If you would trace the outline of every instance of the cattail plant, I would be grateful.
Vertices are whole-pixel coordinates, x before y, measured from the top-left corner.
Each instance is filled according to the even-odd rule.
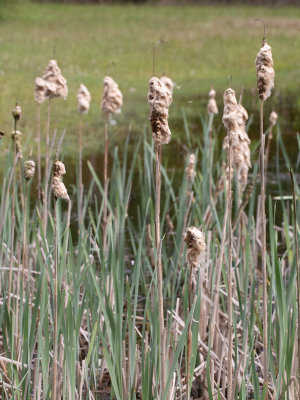
[[[205,237],[203,233],[197,228],[192,226],[188,228],[184,234],[184,240],[187,244],[186,261],[190,268],[189,273],[189,290],[188,288],[189,297],[188,314],[191,310],[192,300],[192,270],[200,267],[202,257],[205,252],[206,248]],[[186,380],[186,399],[189,400],[190,398],[190,386],[192,370],[190,372],[191,349],[192,343],[192,333],[191,329],[192,325],[192,321],[190,321],[188,329],[187,343],[186,360],[187,369]],[[202,286],[202,281],[200,276],[200,285]],[[200,289],[202,293],[201,286]]]
[[[22,111],[20,107],[17,102],[12,112],[14,123],[14,131],[12,132],[13,146],[13,171],[12,194],[11,217],[11,245],[9,277],[8,288],[8,309],[10,309],[11,296],[12,284],[13,256],[14,252],[14,241],[15,219],[15,207],[16,185],[16,165],[17,159],[22,157],[21,136],[22,136],[21,132],[17,130],[17,124],[22,115]]]
[[[54,323],[53,346],[53,383],[52,387],[53,393],[53,400],[57,400],[57,371],[58,353],[57,349],[58,333],[57,325],[58,319],[58,303],[57,305],[58,297],[58,248],[57,225],[58,224],[57,217],[57,199],[59,198],[69,200],[67,190],[62,180],[62,176],[66,173],[65,165],[60,161],[56,160],[53,167],[51,188],[54,198],[54,225],[55,229],[54,236],[54,253],[55,257],[54,272],[54,293],[53,310],[54,318],[53,316]]]
[[[80,84],[77,95],[78,107],[78,112],[80,113],[79,126],[78,136],[79,154],[79,188],[78,211],[78,216],[79,224],[82,225],[82,210],[83,194],[82,171],[82,114],[87,114],[89,110],[90,106],[91,96],[88,90],[84,84]]]
[[[23,231],[23,259],[22,280],[24,284],[24,271],[26,270],[27,266],[28,255],[27,254],[27,213],[28,191],[28,185],[30,180],[34,177],[35,171],[35,162],[30,159],[24,162],[24,177],[26,181],[25,197],[24,206],[24,210]]]
[[[161,183],[160,166],[162,153],[162,149],[161,145],[169,142],[171,138],[171,132],[168,125],[168,110],[172,100],[172,95],[169,89],[154,75],[149,82],[148,100],[150,107],[150,114],[149,118],[152,130],[152,136],[155,148],[156,160],[156,168],[155,179],[156,183],[155,212],[155,233],[156,255],[156,273],[158,289],[159,316],[160,334],[161,377],[161,383],[160,390],[161,396],[164,391],[166,384],[166,353],[164,335],[164,318],[163,295],[162,284],[163,286],[163,277],[161,257],[160,217],[160,203]]]
[[[52,59],[45,70],[42,78],[44,82],[44,96],[49,99],[48,104],[47,131],[46,136],[46,146],[45,169],[45,183],[44,196],[43,219],[43,223],[44,233],[46,232],[47,224],[48,202],[48,190],[49,170],[48,172],[49,164],[49,151],[50,129],[51,107],[51,99],[58,97],[66,98],[68,94],[68,90],[67,83],[66,79],[62,76],[60,68],[59,68],[56,60]],[[41,81],[38,82],[41,84]]]
[[[263,370],[265,394],[265,400],[268,395],[268,334],[267,285],[266,251],[266,225],[265,202],[265,137],[263,127],[263,102],[271,95],[271,91],[274,86],[274,80],[275,74],[273,64],[272,49],[267,43],[264,35],[261,48],[257,55],[255,62],[257,75],[257,89],[260,102],[260,153],[261,205],[261,230],[262,252],[262,263],[263,285]]]
[[[106,227],[107,219],[107,209],[108,187],[108,175],[107,171],[108,167],[108,153],[109,149],[108,126],[108,120],[110,114],[117,114],[121,112],[121,108],[123,104],[123,96],[119,88],[117,83],[109,76],[105,76],[103,83],[103,94],[100,108],[104,112],[105,116],[105,143],[104,166],[104,195],[103,218],[103,223],[104,227],[103,240],[104,247],[106,247],[106,239],[107,231]]]
[[[228,216],[228,249],[229,253],[228,268],[228,341],[228,362],[227,366],[228,370],[228,392],[227,399],[232,400],[232,352],[233,348],[232,337],[233,333],[232,318],[232,219],[232,198],[231,191],[232,169],[232,143],[236,133],[238,132],[238,125],[237,102],[234,90],[230,88],[224,92],[224,109],[222,121],[227,131],[228,153],[228,177],[227,188],[226,205]]]
[[[37,146],[38,168],[38,196],[40,200],[41,192],[41,156],[40,141],[41,143],[40,134],[40,112],[41,104],[44,102],[45,98],[45,84],[44,80],[40,77],[37,77],[35,81],[34,97],[37,104]]]
[[[217,104],[215,99],[216,97],[216,91],[212,88],[209,92],[208,96],[209,98],[207,106],[207,112],[209,115],[209,126],[208,130],[210,137],[212,134],[212,127],[213,119],[214,115],[218,114],[218,109]]]
[[[265,160],[265,172],[267,175],[269,157],[270,147],[271,141],[273,137],[273,129],[277,122],[278,116],[276,112],[274,111],[273,110],[270,114],[269,119],[270,124],[269,128],[267,145],[266,149]]]

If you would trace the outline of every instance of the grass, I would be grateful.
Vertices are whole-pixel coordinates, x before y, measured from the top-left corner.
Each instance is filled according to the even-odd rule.
[[[47,230],[44,236],[40,204],[34,197],[36,179],[30,183],[28,189],[32,196],[27,208],[27,218],[19,194],[25,187],[16,182],[14,256],[12,260],[13,288],[19,287],[20,298],[8,295],[7,276],[9,270],[12,226],[10,193],[12,189],[13,163],[11,154],[3,155],[6,167],[0,192],[0,240],[1,290],[0,331],[1,395],[3,399],[53,398],[53,348],[57,351],[57,387],[61,397],[68,399],[86,398],[93,399],[108,392],[111,399],[156,399],[161,386],[162,362],[160,351],[161,332],[157,321],[159,302],[157,294],[158,284],[152,258],[155,253],[155,149],[142,135],[139,142],[128,136],[124,148],[110,147],[110,184],[107,202],[106,243],[103,243],[103,212],[106,201],[105,189],[92,164],[88,163],[91,180],[85,191],[82,214],[83,225],[76,220],[77,205],[57,200],[56,218],[51,201]],[[190,368],[194,393],[210,399],[227,397],[227,334],[228,292],[227,271],[230,257],[228,249],[226,193],[217,193],[216,186],[225,154],[220,151],[215,141],[211,144],[213,163],[206,162],[210,120],[203,115],[203,129],[197,137],[189,137],[189,121],[185,120],[188,151],[196,150],[198,160],[195,179],[187,184],[185,162],[181,162],[181,174],[165,167],[164,158],[160,168],[162,183],[160,225],[166,348],[166,386],[161,399],[168,400],[173,388],[179,397],[185,395],[186,347],[190,342],[191,350]],[[269,197],[266,204],[268,223],[267,277],[268,281],[267,313],[268,321],[269,397],[291,399],[297,389],[295,353],[297,310],[296,281],[297,265],[291,201],[284,199],[280,181],[281,172],[289,169],[289,160],[278,125],[276,131],[277,154],[276,159],[279,200]],[[232,285],[233,363],[233,394],[235,399],[264,399],[263,387],[262,350],[263,325],[261,251],[258,240],[260,225],[256,217],[258,160],[253,152],[252,196],[243,198],[247,203],[246,212],[240,212],[236,185],[233,180]],[[201,226],[205,233],[207,248],[204,265],[193,274],[192,305],[189,312],[189,274],[182,245],[184,228],[191,225]],[[25,225],[27,242],[26,267],[21,282],[18,273],[24,264],[20,257]],[[76,200],[80,187],[75,185],[68,190],[72,201]],[[127,159],[130,143],[134,148],[132,160]],[[212,310],[216,306],[214,318],[216,325],[211,326]],[[218,279],[218,300],[215,304],[216,279]],[[295,179],[295,194],[299,198],[299,187]],[[296,216],[300,213],[299,200],[296,200]],[[192,332],[192,341],[188,340],[189,325]],[[52,327],[57,309],[56,328]],[[299,162],[294,172],[299,175]],[[192,197],[187,208],[187,195]],[[174,227],[167,223],[167,214]],[[281,157],[286,161],[284,166],[280,163]],[[6,300],[11,296],[11,308]],[[138,194],[139,202],[132,203]]]
[[[233,85],[238,92],[245,85],[245,98],[251,104],[250,89],[256,87],[254,61],[262,35],[262,26],[253,20],[259,17],[265,20],[267,27],[267,37],[272,45],[276,71],[276,93],[295,92],[300,83],[299,79],[300,56],[297,50],[300,46],[299,29],[300,8],[207,7],[177,6],[162,7],[144,6],[108,6],[44,4],[17,1],[4,6],[0,23],[0,49],[3,60],[0,71],[1,94],[0,103],[0,113],[1,129],[9,130],[11,105],[16,98],[24,110],[23,127],[24,133],[35,135],[36,112],[33,97],[34,79],[42,74],[55,48],[58,62],[63,74],[68,79],[69,93],[67,101],[57,100],[52,105],[56,128],[68,128],[67,141],[70,155],[75,148],[78,119],[76,104],[76,95],[80,82],[85,83],[92,95],[92,100],[89,120],[84,127],[84,147],[87,152],[95,151],[95,144],[104,145],[98,133],[105,123],[99,108],[102,92],[102,80],[108,69],[118,83],[124,94],[123,115],[117,118],[120,122],[116,135],[126,136],[124,125],[130,124],[138,132],[147,119],[148,109],[145,101],[148,81],[152,73],[152,56],[154,43],[160,38],[170,43],[157,49],[156,68],[158,74],[167,73],[181,88],[175,90],[172,108],[171,124],[182,137],[181,107],[185,107],[188,116],[194,116],[206,105],[207,95],[211,85],[215,86],[220,104],[229,73],[233,78]],[[46,104],[42,105],[42,121],[46,120]],[[112,60],[116,66],[107,67]]]

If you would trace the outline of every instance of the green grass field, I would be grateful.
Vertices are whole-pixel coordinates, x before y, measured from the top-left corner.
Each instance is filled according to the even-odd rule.
[[[220,109],[222,102],[222,94],[226,87],[229,74],[233,77],[231,85],[238,91],[245,85],[245,97],[256,84],[254,61],[260,47],[263,31],[262,24],[255,22],[255,18],[263,18],[267,26],[267,39],[272,46],[276,72],[276,93],[296,92],[300,79],[299,73],[300,59],[299,47],[300,9],[292,8],[208,7],[198,7],[110,6],[89,6],[49,4],[36,4],[25,1],[7,5],[2,11],[0,26],[0,49],[2,60],[0,68],[0,129],[10,130],[12,106],[17,98],[24,111],[22,126],[23,132],[35,134],[35,121],[36,109],[33,97],[34,80],[36,76],[41,76],[56,46],[56,57],[63,74],[68,79],[69,93],[67,101],[57,100],[53,101],[53,128],[68,128],[68,133],[78,125],[78,115],[76,105],[76,95],[79,84],[83,81],[92,93],[92,104],[90,113],[86,120],[86,148],[95,149],[95,135],[103,121],[99,106],[102,94],[102,80],[108,69],[119,85],[124,94],[123,114],[119,118],[124,126],[132,125],[137,130],[141,130],[148,117],[147,91],[148,81],[152,74],[152,63],[153,45],[161,38],[169,43],[157,49],[156,70],[158,74],[166,73],[181,87],[175,90],[170,119],[181,119],[180,111],[183,105],[189,115],[194,115],[206,104],[206,94],[212,84],[217,90]],[[112,60],[115,64],[112,68],[107,67]],[[47,107],[45,103],[42,110],[46,114]]]

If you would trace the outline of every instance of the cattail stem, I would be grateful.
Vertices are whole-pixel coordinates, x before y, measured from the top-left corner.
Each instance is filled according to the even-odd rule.
[[[265,141],[265,137],[263,129],[263,102],[261,99],[260,104],[260,138],[261,142],[260,157],[260,168],[261,190],[261,231],[262,253],[262,263],[263,285],[263,370],[265,393],[265,399],[267,399],[268,393],[268,341],[267,337],[268,333],[268,326],[267,303],[267,280],[266,257],[266,226],[265,203]]]
[[[107,227],[107,213],[108,191],[108,156],[109,148],[108,127],[108,120],[109,116],[110,115],[106,114],[105,119],[105,142],[104,163],[104,194],[103,215],[103,247],[105,251],[106,249]]]
[[[300,383],[300,268],[299,253],[298,236],[297,219],[296,196],[295,187],[294,176],[292,172],[292,169],[290,167],[290,172],[292,184],[293,202],[294,225],[294,233],[296,250],[297,280],[297,291],[298,313],[298,325],[297,329],[298,347],[297,351],[298,363],[298,370],[297,374],[298,384]]]
[[[186,400],[190,400],[190,384],[189,386],[190,380],[190,373],[191,375],[190,366],[191,355],[192,337],[192,330],[191,332],[192,324],[192,319],[189,323],[188,329],[187,346],[186,357],[187,355],[187,365],[186,386]],[[188,314],[189,314],[191,310],[192,298],[192,266],[190,266],[189,275],[189,295]]]
[[[161,184],[161,179],[160,166],[162,153],[162,149],[160,145],[155,144],[156,162],[156,193],[155,216],[155,230],[156,252],[156,271],[158,290],[159,315],[160,337],[161,374],[161,387],[160,389],[161,397],[165,389],[166,383],[166,357],[165,353],[164,332],[164,318],[163,295],[163,278],[161,256],[161,249],[160,226],[160,206]]]
[[[52,387],[53,391],[53,395],[52,400],[56,400],[57,396],[57,339],[58,335],[57,328],[57,298],[58,298],[57,294],[58,290],[57,291],[58,284],[57,279],[58,281],[58,275],[57,271],[58,267],[58,249],[57,226],[57,199],[54,195],[54,230],[55,228],[54,235],[54,253],[55,257],[54,272],[54,287],[53,310],[54,329],[53,334],[53,383]]]
[[[269,129],[267,145],[265,155],[265,174],[267,174],[268,166],[269,157],[270,147],[271,140],[273,136],[272,134],[273,132],[273,125],[271,124]]]
[[[79,154],[79,190],[78,209],[78,214],[79,226],[81,226],[83,217],[83,212],[82,208],[83,202],[83,192],[82,173],[82,113],[80,113],[79,126],[78,136]]]
[[[231,131],[229,131],[229,151],[228,153],[229,175],[227,193],[228,202],[227,200],[228,211],[228,249],[229,253],[228,272],[228,368],[228,400],[232,400],[234,393],[232,393],[232,355],[233,345],[232,336],[233,332],[232,319],[232,197],[231,190],[232,182],[231,178],[232,168],[232,150],[231,135]]]
[[[22,280],[24,286],[24,272],[27,268],[27,261],[28,257],[27,252],[27,213],[28,193],[28,181],[26,181],[25,192],[24,211],[23,230],[23,255],[22,276]]]
[[[40,141],[41,143],[40,134],[40,104],[38,104],[37,109],[37,149],[38,167],[38,198],[40,201],[41,197],[41,154]]]
[[[44,234],[46,235],[47,224],[48,216],[48,190],[49,170],[48,172],[49,166],[49,152],[50,130],[51,108],[51,100],[49,97],[48,104],[48,115],[47,119],[46,138],[46,145],[45,166],[45,179],[44,194],[43,215],[43,224]]]
[[[10,259],[9,279],[8,286],[8,309],[10,309],[11,302],[12,280],[13,261],[14,249],[14,240],[15,218],[15,201],[16,179],[16,163],[17,155],[16,136],[14,136],[13,155],[13,170],[12,195],[11,216],[11,238]],[[17,122],[15,118],[14,126],[14,130],[16,133],[17,129]]]

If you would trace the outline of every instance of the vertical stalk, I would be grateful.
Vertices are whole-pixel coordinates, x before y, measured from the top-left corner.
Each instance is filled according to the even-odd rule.
[[[82,173],[82,113],[80,113],[79,126],[78,138],[79,150],[79,192],[78,211],[78,215],[79,225],[80,227],[82,223],[83,213],[82,207],[83,199],[83,192]]]
[[[269,129],[267,145],[266,149],[265,158],[265,176],[267,175],[268,165],[269,158],[270,146],[271,140],[273,136],[273,125],[271,124]]]
[[[49,178],[48,174],[49,164],[49,150],[50,130],[51,106],[51,100],[49,97],[48,104],[48,115],[47,119],[46,140],[46,146],[45,167],[45,185],[44,194],[43,215],[43,224],[44,234],[46,235],[47,224],[48,216],[48,182]]]
[[[40,104],[38,104],[37,109],[37,147],[38,165],[38,198],[40,202],[41,196],[41,158],[40,139]]]
[[[8,311],[10,308],[11,303],[12,277],[13,264],[14,250],[14,240],[15,218],[15,199],[16,175],[15,177],[16,171],[16,159],[17,155],[16,146],[16,139],[14,135],[14,141],[13,162],[13,182],[12,195],[11,216],[11,238],[10,259],[9,279],[8,288]],[[17,128],[17,122],[15,118],[14,127],[14,131],[16,134]]]
[[[186,400],[190,400],[190,384],[189,386],[190,380],[190,375],[191,371],[190,370],[191,350],[192,342],[192,334],[191,330],[192,324],[192,318],[189,324],[188,328],[187,349],[187,353],[186,351],[187,357],[187,366],[186,387]],[[192,266],[190,266],[189,275],[189,298],[188,311],[188,315],[190,314],[191,308],[192,298],[191,300],[192,294]]]
[[[294,225],[295,247],[296,245],[296,255],[297,277],[297,291],[298,313],[298,325],[297,329],[298,347],[297,351],[298,363],[298,374],[297,372],[298,385],[300,382],[300,273],[299,250],[298,238],[297,221],[297,216],[296,199],[295,186],[294,177],[291,167],[290,169],[290,173],[292,182],[293,202]]]
[[[108,127],[108,114],[106,114],[105,117],[105,143],[104,164],[104,195],[103,216],[103,247],[105,252],[106,250],[107,226],[107,212],[108,190],[108,171],[107,173],[108,165],[108,156],[109,148]]]
[[[163,295],[163,291],[162,287],[163,283],[163,278],[161,256],[161,250],[160,227],[160,206],[161,184],[160,161],[161,163],[162,150],[161,146],[155,144],[156,162],[156,188],[155,221],[155,229],[156,253],[156,273],[158,289],[159,316],[160,336],[160,345],[161,371],[161,385],[160,389],[161,397],[165,389],[166,383],[166,359],[165,354],[164,331],[164,318]]]
[[[232,322],[232,198],[231,189],[232,183],[231,179],[232,165],[232,152],[231,133],[229,130],[229,155],[228,153],[229,161],[229,179],[227,191],[228,203],[228,248],[229,252],[228,279],[228,399],[232,400],[234,393],[232,393],[232,352],[233,348],[232,335],[233,331]]]
[[[58,284],[57,279],[58,279],[57,275],[58,261],[58,250],[57,227],[57,199],[58,198],[54,197],[54,225],[55,229],[54,236],[54,252],[55,256],[54,275],[54,294],[53,305],[54,321],[53,344],[53,383],[52,387],[53,391],[53,395],[52,400],[56,400],[57,396],[57,335],[57,288]]]
[[[262,252],[262,262],[263,284],[263,372],[265,392],[265,399],[267,399],[268,393],[268,346],[267,337],[268,333],[267,304],[267,280],[266,257],[266,226],[265,203],[265,140],[265,136],[263,130],[263,102],[261,99],[260,106],[260,138],[261,142],[260,157],[260,168],[261,190],[261,230]]]

